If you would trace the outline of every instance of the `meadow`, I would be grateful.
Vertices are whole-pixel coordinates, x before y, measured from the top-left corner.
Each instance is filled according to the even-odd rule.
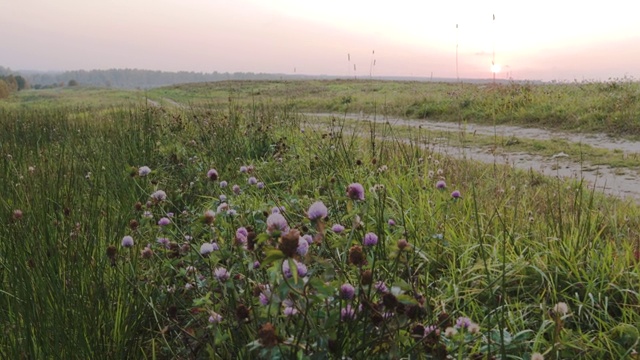
[[[354,124],[338,116],[325,124],[314,123],[301,112],[358,112],[459,121],[519,124],[637,136],[639,84],[631,82],[543,85],[481,85],[314,81],[310,82],[236,82],[182,86],[133,92],[82,88],[22,92],[0,104],[0,320],[0,358],[111,359],[343,359],[584,359],[637,358],[640,336],[640,214],[637,203],[604,196],[583,183],[543,177],[534,172],[446,157],[422,145],[432,140],[428,133],[372,124]]]

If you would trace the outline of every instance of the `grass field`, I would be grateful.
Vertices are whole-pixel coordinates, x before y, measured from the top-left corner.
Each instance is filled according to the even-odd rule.
[[[349,111],[437,118],[451,121],[506,122],[587,131],[636,134],[638,84],[630,82],[548,85],[473,86],[469,85],[332,81],[328,82],[237,82],[156,89],[144,93],[93,89],[26,92],[0,104],[0,323],[4,331],[0,343],[0,358],[114,359],[347,358],[486,359],[581,359],[638,358],[640,319],[640,213],[637,204],[603,196],[580,183],[552,179],[507,167],[452,159],[423,148],[426,134],[387,126],[352,126],[339,118],[321,128],[302,124],[301,111]]]

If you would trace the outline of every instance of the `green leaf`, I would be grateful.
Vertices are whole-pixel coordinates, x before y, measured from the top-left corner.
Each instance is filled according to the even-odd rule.
[[[262,261],[261,265],[262,269],[267,267],[272,263],[274,262],[285,258],[285,256],[282,252],[282,251],[275,249],[271,249],[273,250],[268,250],[266,253],[266,258]]]
[[[299,283],[298,282],[298,274],[297,267],[293,259],[289,257],[288,262],[290,271],[293,277],[294,283],[295,284]]]
[[[317,290],[319,294],[323,295],[326,297],[332,296],[334,292],[334,288],[325,284],[320,278],[315,277],[310,280],[310,284],[313,288]]]

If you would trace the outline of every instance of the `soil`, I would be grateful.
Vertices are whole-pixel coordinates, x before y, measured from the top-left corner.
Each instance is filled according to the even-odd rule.
[[[491,163],[507,164],[515,168],[527,170],[533,170],[547,176],[572,179],[585,181],[590,188],[611,195],[640,202],[640,179],[635,170],[605,166],[594,166],[562,153],[547,157],[519,152],[505,152],[497,153],[487,147],[448,146],[445,142],[437,142],[427,145],[431,150],[441,152],[454,157]],[[632,153],[640,153],[640,142],[612,138],[603,134],[586,134],[568,133],[541,129],[502,125],[490,126],[466,123],[462,124],[429,120],[411,120],[398,118],[376,117],[360,114],[336,114],[319,113],[304,115],[310,117],[324,117],[333,116],[337,118],[371,121],[393,125],[421,127],[426,130],[456,132],[463,132],[474,134],[544,140],[560,139],[570,142],[586,144],[596,148],[603,148],[620,151],[627,154]]]

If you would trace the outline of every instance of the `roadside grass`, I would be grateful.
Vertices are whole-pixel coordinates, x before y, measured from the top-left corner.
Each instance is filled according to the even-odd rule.
[[[348,122],[337,119],[321,130],[292,110],[293,97],[244,102],[241,96],[227,96],[225,103],[183,107],[131,106],[89,111],[72,107],[0,107],[2,171],[0,175],[0,322],[4,329],[0,345],[1,358],[353,358],[477,358],[491,357],[529,359],[537,351],[548,359],[626,357],[638,349],[640,213],[636,204],[606,197],[579,183],[546,178],[534,173],[450,158],[421,146],[434,138],[432,134],[375,124],[360,126],[361,134],[352,131]]]

